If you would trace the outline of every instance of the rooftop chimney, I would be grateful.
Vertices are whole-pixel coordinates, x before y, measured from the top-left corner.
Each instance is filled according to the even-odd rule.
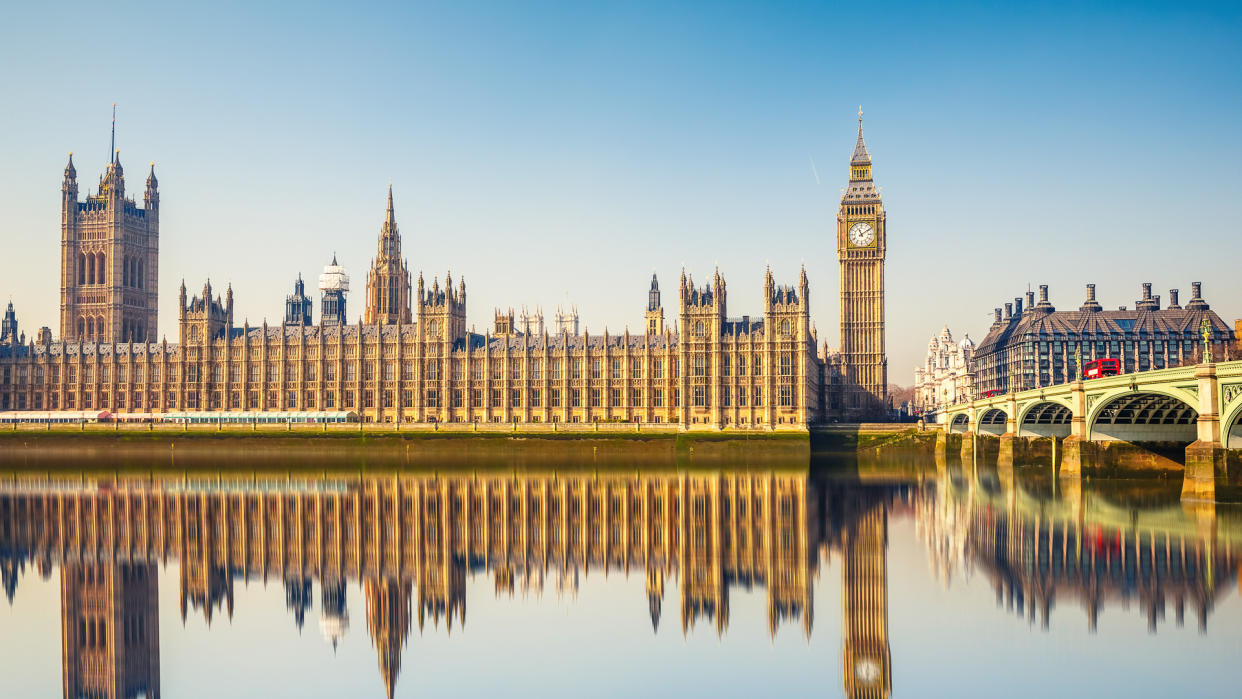
[[[1004,305],[1005,311],[1004,316],[1004,320],[1009,321],[1012,317],[1013,303],[1005,303]]]
[[[994,325],[1002,323],[1002,309],[998,307],[994,309]]]
[[[1153,297],[1151,293],[1151,283],[1142,283],[1142,298],[1134,304],[1137,311],[1154,311],[1159,309],[1159,303],[1158,299]]]
[[[1034,292],[1028,290],[1026,293],[1026,308],[1029,310],[1034,309],[1035,305],[1035,296]]]
[[[1179,289],[1169,289],[1170,300],[1169,309],[1174,310],[1182,309],[1179,303]]]
[[[1049,301],[1048,298],[1048,284],[1043,284],[1039,286],[1039,301],[1037,307],[1039,309],[1043,312],[1050,313],[1055,311],[1055,309]]]
[[[1014,302],[1014,315],[1020,316],[1022,314],[1023,306],[1023,302],[1021,297],[1015,297]]]
[[[1096,286],[1094,283],[1086,284],[1087,298],[1083,305],[1080,307],[1080,311],[1099,311],[1103,309],[1096,299]]]
[[[1208,310],[1209,306],[1205,300],[1201,297],[1201,282],[1192,282],[1192,298],[1186,307],[1191,310]]]

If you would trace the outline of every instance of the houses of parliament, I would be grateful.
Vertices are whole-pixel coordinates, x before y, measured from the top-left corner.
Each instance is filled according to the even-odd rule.
[[[10,303],[0,335],[0,411],[98,414],[114,420],[160,420],[172,414],[212,413],[218,421],[245,421],[263,415],[312,421],[329,413],[375,423],[565,423],[630,422],[693,430],[802,430],[820,420],[876,418],[885,414],[887,382],[884,342],[884,273],[886,217],[863,136],[861,108],[857,139],[835,226],[840,275],[841,341],[839,352],[820,344],[810,317],[810,294],[805,267],[794,284],[779,285],[769,268],[761,278],[763,306],[759,315],[730,316],[727,305],[728,287],[718,269],[701,285],[683,271],[676,287],[675,314],[667,320],[659,280],[653,275],[643,310],[642,333],[579,333],[576,309],[559,313],[549,328],[540,313],[496,312],[490,332],[471,332],[466,321],[467,286],[464,279],[414,277],[405,259],[390,186],[374,260],[366,276],[365,305],[356,323],[348,321],[349,274],[333,260],[320,277],[321,313],[317,324],[300,276],[280,324],[236,324],[232,289],[180,287],[177,332],[172,341],[159,333],[157,318],[161,200],[153,163],[147,175],[141,205],[127,193],[124,169],[116,150],[94,190],[81,199],[72,153],[61,186],[60,326],[57,338],[46,326],[27,341]]]

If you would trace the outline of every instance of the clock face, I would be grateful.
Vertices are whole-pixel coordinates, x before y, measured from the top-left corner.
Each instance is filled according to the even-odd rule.
[[[875,684],[880,678],[880,669],[879,664],[873,659],[869,658],[865,658],[858,661],[855,667],[856,676],[859,682],[865,685]]]
[[[875,233],[873,227],[868,222],[858,222],[849,228],[848,233],[848,238],[851,243],[858,247],[866,247],[871,245],[875,240]]]

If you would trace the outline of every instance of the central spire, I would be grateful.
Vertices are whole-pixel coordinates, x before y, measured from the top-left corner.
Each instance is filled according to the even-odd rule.
[[[390,180],[388,191],[387,206],[386,219],[385,223],[389,226],[395,227],[395,216],[393,202],[393,197],[392,184]]]
[[[863,165],[870,164],[871,160],[865,144],[863,132],[863,111],[860,104],[858,112],[858,133],[856,145],[851,160],[851,165]]]
[[[367,323],[411,323],[409,299],[409,289],[410,285],[408,268],[401,256],[401,239],[394,212],[392,186],[390,181],[385,218],[378,241],[378,252],[368,276],[367,289],[367,303],[365,319]]]

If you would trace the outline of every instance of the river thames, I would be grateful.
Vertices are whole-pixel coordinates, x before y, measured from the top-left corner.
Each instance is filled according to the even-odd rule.
[[[721,457],[670,460],[490,458],[473,465],[432,459],[398,469],[371,459],[332,457],[305,467],[234,455],[180,462],[139,458],[82,471],[71,453],[0,473],[0,660],[6,696],[361,696],[845,696],[856,697],[1237,696],[1242,645],[1242,514],[1237,507],[1182,504],[1177,479],[1073,482],[1054,480],[1049,467],[940,464],[923,455],[860,465],[852,455],[760,460]]]

